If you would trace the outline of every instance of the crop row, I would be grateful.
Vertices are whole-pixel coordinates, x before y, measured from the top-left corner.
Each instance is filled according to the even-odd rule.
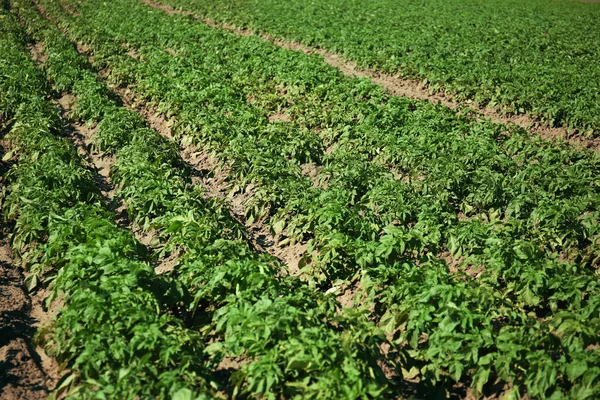
[[[427,205],[438,208],[431,214],[444,214],[444,220],[435,215],[426,216],[435,222],[425,227],[430,232],[438,231],[434,223],[446,226],[439,247],[454,248],[465,255],[480,250],[484,242],[462,237],[483,224],[489,236],[491,228],[485,221],[492,221],[512,236],[533,242],[549,255],[555,252],[567,253],[585,265],[593,265],[597,256],[598,188],[593,183],[598,171],[598,158],[591,153],[578,151],[565,145],[555,147],[536,138],[531,140],[524,131],[507,132],[503,126],[471,121],[427,104],[386,97],[372,85],[346,79],[320,63],[301,64],[316,60],[292,52],[274,51],[273,46],[251,39],[237,40],[230,35],[214,33],[220,40],[205,39],[204,48],[194,51],[202,37],[190,37],[177,57],[162,49],[140,49],[144,57],[142,64],[120,54],[124,73],[139,79],[136,90],[159,104],[159,109],[167,113],[178,113],[178,133],[194,135],[204,146],[218,152],[228,145],[227,154],[235,177],[255,183],[265,179],[274,182],[271,165],[279,168],[280,194],[257,194],[248,208],[248,216],[251,221],[264,217],[267,202],[273,215],[284,202],[302,204],[272,219],[278,227],[293,227],[287,232],[297,240],[318,230],[314,226],[315,215],[307,215],[303,209],[321,209],[324,203],[302,198],[340,189],[354,192],[338,196],[364,219],[370,219],[377,230],[392,222],[405,225],[418,222],[418,214]],[[173,51],[195,29],[205,33],[206,27],[190,24],[185,28],[162,25],[164,31],[145,32],[147,40],[158,35],[166,41],[163,47]],[[286,185],[301,189],[314,184],[300,175],[298,167],[314,162],[319,172],[314,181],[327,183],[327,188],[310,188],[307,195],[287,193]],[[244,82],[218,87],[223,89],[215,103],[208,103],[202,82],[226,85],[224,80],[233,74]],[[255,140],[239,143],[241,135],[225,135],[230,125],[242,132],[263,130],[259,143]],[[294,123],[269,123],[267,116],[278,110],[285,111]],[[235,153],[242,145],[247,150],[258,147],[265,154],[258,160]],[[282,78],[285,73],[300,83],[311,82],[317,87],[302,90]],[[144,46],[131,35],[118,37],[127,46]],[[344,98],[341,93],[365,91],[361,98]],[[300,92],[289,101],[276,94],[296,92]],[[206,104],[213,107],[207,117],[198,106]],[[286,214],[303,213],[301,224]],[[252,77],[251,67],[261,61],[263,68],[255,71]],[[227,46],[227,58],[216,51]],[[215,73],[208,68],[220,61],[219,68]],[[116,80],[121,70],[111,65]],[[264,104],[267,100],[283,102],[288,104]],[[381,102],[388,102],[387,107],[374,107]],[[244,181],[236,185],[238,190],[245,188]],[[125,68],[138,68],[134,75]],[[114,35],[125,35],[128,27]]]
[[[478,389],[498,378],[513,385],[516,393],[522,384],[531,396],[568,390],[574,393],[591,393],[598,387],[594,327],[598,322],[598,310],[594,297],[598,281],[591,268],[597,261],[597,189],[592,179],[598,168],[596,156],[562,145],[554,146],[521,132],[455,115],[442,108],[398,98],[389,98],[369,82],[346,79],[314,58],[278,49],[253,38],[239,38],[180,17],[171,17],[134,2],[121,1],[109,5],[64,3],[77,17],[48,2],[41,2],[72,38],[92,46],[96,68],[110,67],[110,78],[122,84],[136,83],[132,89],[178,120],[177,133],[212,151],[231,168],[234,191],[255,184],[254,195],[247,204],[248,219],[268,217],[273,230],[288,235],[289,241],[311,239],[306,275],[326,288],[340,280],[363,276],[363,285],[372,294],[382,326],[396,331],[398,344],[409,346],[425,384],[465,379]],[[484,266],[477,279],[449,273],[447,265],[434,255],[445,248],[468,258],[474,267]],[[301,167],[313,162],[321,170],[314,182],[301,175]],[[285,111],[293,123],[268,121],[275,111]],[[585,364],[590,366],[587,376],[567,372]],[[558,262],[559,252],[568,250],[574,262]],[[120,19],[114,16],[136,14],[137,18]],[[564,206],[558,209],[552,204],[558,200]]]
[[[306,0],[290,3],[271,0],[230,1],[182,0],[161,0],[157,2],[191,11],[214,20],[228,22],[286,39],[328,49],[358,63],[362,67],[422,79],[430,90],[451,92],[460,100],[468,100],[482,106],[498,107],[505,112],[519,114],[530,113],[552,125],[577,128],[589,135],[600,130],[599,96],[592,82],[599,82],[600,76],[597,67],[600,57],[595,40],[599,33],[596,20],[600,15],[600,8],[595,4],[583,4],[575,2],[547,2],[540,0],[521,3],[508,0],[480,1],[436,1],[425,3],[415,3],[407,0],[366,3],[359,1],[332,0],[316,3]]]
[[[3,207],[6,217],[15,224],[11,240],[13,250],[29,273],[31,288],[41,284],[52,287],[49,303],[61,297],[63,306],[54,322],[40,331],[38,336],[49,354],[55,357],[62,367],[68,366],[72,373],[64,371],[57,392],[61,392],[71,385],[77,376],[85,376],[77,391],[71,393],[76,397],[89,397],[91,388],[99,389],[106,397],[172,395],[189,387],[199,389],[208,385],[202,352],[204,345],[200,334],[185,329],[183,322],[168,310],[175,310],[180,300],[176,285],[171,280],[156,275],[147,262],[148,252],[129,232],[118,227],[112,214],[108,212],[91,173],[85,166],[73,145],[64,136],[63,124],[56,109],[48,99],[48,85],[25,49],[26,41],[16,20],[3,7],[0,11],[0,64],[3,72],[0,78],[0,90],[3,94],[0,107],[3,117],[10,121],[8,137],[15,163],[6,176],[9,186],[3,191]]]
[[[326,200],[314,201],[302,198],[305,194],[294,195],[275,183],[283,181],[293,187],[300,187],[308,180],[294,175],[286,182],[278,175],[276,180],[267,175],[268,171],[265,167],[254,174],[243,171],[237,173],[242,179],[249,180],[270,191],[280,190],[274,193],[279,202],[300,203],[292,210],[294,214],[291,221],[284,221],[284,227],[304,224],[301,235],[316,235],[320,233],[319,218],[307,213],[312,211],[319,212],[331,204],[331,198],[342,197],[342,202],[337,207],[343,211],[351,214],[333,215],[333,220],[342,220],[348,215],[356,217],[351,219],[364,220],[376,226],[370,231],[366,225],[355,228],[354,232],[368,232],[363,237],[368,237],[369,233],[376,232],[390,222],[409,224],[414,223],[423,225],[424,231],[432,232],[441,231],[433,224],[427,225],[410,214],[410,208],[418,210],[427,206],[439,208],[435,211],[456,215],[442,216],[449,219],[446,229],[441,232],[441,241],[445,239],[447,247],[458,247],[457,251],[471,256],[475,247],[483,247],[488,238],[495,232],[491,229],[500,225],[499,230],[506,231],[506,236],[527,239],[534,244],[523,243],[523,250],[518,253],[525,258],[527,251],[535,253],[537,246],[546,251],[551,259],[553,251],[574,250],[573,258],[578,256],[589,265],[593,265],[597,256],[596,240],[597,218],[597,189],[589,184],[597,170],[597,160],[587,153],[579,153],[567,147],[555,149],[540,141],[529,141],[523,136],[511,137],[512,141],[505,146],[520,146],[514,151],[518,158],[514,159],[504,156],[503,163],[489,167],[479,160],[485,157],[466,153],[479,149],[473,143],[466,148],[464,157],[459,160],[467,164],[467,157],[472,156],[473,170],[460,174],[455,185],[436,174],[435,168],[441,168],[457,173],[456,164],[444,164],[439,156],[430,166],[428,170],[409,171],[406,178],[418,181],[411,186],[389,179],[392,175],[383,169],[367,164],[382,153],[401,154],[400,150],[393,152],[381,142],[374,152],[372,148],[373,143],[361,138],[351,140],[341,137],[334,142],[335,146],[326,159],[317,151],[328,144],[319,144],[320,137],[311,137],[311,132],[303,131],[288,123],[285,129],[292,131],[300,142],[317,143],[308,149],[277,152],[276,145],[281,146],[281,138],[273,138],[271,148],[267,142],[260,149],[267,149],[256,162],[253,158],[239,162],[242,156],[226,154],[234,169],[239,168],[253,162],[259,164],[271,163],[285,171],[286,163],[293,166],[303,163],[302,153],[315,153],[316,163],[322,163],[326,165],[317,177],[316,181],[327,181],[327,187],[310,190],[309,197],[315,193]],[[468,191],[468,197],[475,197],[472,192],[458,186],[468,185],[473,176],[493,174],[496,169],[501,170],[492,176],[491,180],[499,175],[509,176],[501,184],[507,193],[502,195],[511,201],[494,199],[492,204],[500,203],[504,206],[498,210],[480,200],[476,212],[468,212],[469,208],[474,208],[473,203],[456,204],[457,191]],[[273,136],[270,131],[286,124],[265,124],[264,111],[254,107],[246,107],[257,114],[251,121],[261,120],[270,140]],[[148,77],[154,71],[149,64],[153,61],[145,59],[141,67],[147,71],[136,76],[142,84],[157,83],[154,76]],[[400,205],[403,209],[390,212],[384,208],[381,199],[373,196],[384,190],[385,185],[392,186],[393,190],[386,191],[388,208]],[[552,214],[554,210],[545,208],[551,206],[550,201],[558,198],[563,202],[563,209],[557,211],[563,215]],[[165,79],[161,88],[182,86],[184,79]],[[161,106],[173,113],[185,105],[181,103],[163,102]],[[568,169],[560,178],[564,182],[557,183],[557,176],[547,178],[548,172]],[[484,181],[474,181],[472,185],[473,190],[480,189],[482,197],[485,193]],[[191,56],[186,54],[187,60],[177,59],[170,61],[174,69],[189,61]],[[493,149],[488,139],[485,143],[484,138],[476,137],[477,144],[486,149]],[[184,93],[176,91],[168,91],[169,99],[184,99]],[[420,218],[425,220],[430,219],[439,224],[441,218],[433,213]],[[126,56],[120,62],[128,62],[130,68],[135,68],[137,63]],[[474,243],[463,243],[458,235],[452,237],[452,233],[462,234]],[[521,165],[520,171],[516,171],[526,156],[533,168]],[[335,226],[336,230],[347,229],[350,224],[345,220],[339,226]],[[322,231],[330,231],[332,227],[330,221],[324,221]],[[275,214],[273,226],[282,227],[280,217]],[[227,106],[226,111],[232,110],[234,106],[244,107],[243,103],[237,102]],[[426,198],[411,207],[410,203],[414,197]],[[190,86],[195,84],[192,75],[185,75],[185,81],[190,82]],[[461,213],[467,222],[458,221],[459,229],[454,227]],[[417,195],[411,196],[410,190],[419,185]],[[203,140],[202,145],[214,138],[211,136],[198,139]],[[543,147],[536,154],[536,158],[531,156],[536,147]],[[405,195],[404,202],[398,202],[398,194]],[[207,122],[197,116],[192,122]],[[242,152],[232,145],[227,150]],[[253,126],[243,125],[242,129],[249,131]],[[278,209],[280,205],[274,200],[272,208]],[[478,228],[483,230],[476,235],[471,231]],[[396,163],[388,161],[387,166],[397,167]],[[224,132],[216,132],[217,137],[224,137]],[[249,207],[250,217],[254,217],[253,208]],[[426,177],[415,177],[416,173],[426,174]],[[240,122],[232,120],[225,120],[233,125]],[[473,124],[472,129],[480,129],[481,125]],[[196,94],[192,87],[191,93],[187,93],[188,97]],[[155,95],[150,89],[143,94]],[[347,204],[354,205],[358,203],[357,207],[343,207]],[[461,231],[461,222],[468,227]],[[221,142],[210,149],[217,150]],[[157,95],[153,98],[162,101],[162,97]],[[301,155],[285,157],[289,153]],[[494,224],[485,224],[486,220],[491,220]],[[360,129],[368,129],[368,126],[361,125]],[[515,177],[510,174],[516,172],[521,172]],[[173,37],[175,32],[169,31],[169,36]],[[567,163],[575,164],[571,170]],[[564,187],[568,187],[572,190],[567,193]],[[240,184],[236,181],[239,187],[243,187],[244,181]],[[501,219],[509,219],[502,225]],[[157,54],[161,55],[165,52],[158,50]],[[536,197],[532,198],[530,193],[536,193]],[[220,69],[225,69],[227,65],[221,65]],[[429,115],[430,121],[436,115]],[[156,27],[152,35],[157,35]],[[470,132],[474,137],[478,132]],[[366,172],[359,174],[364,167]],[[297,221],[302,218],[308,222]],[[435,247],[443,246],[438,242]],[[392,133],[386,139],[391,140]],[[526,190],[522,185],[529,185]],[[226,136],[222,142],[229,140]],[[291,214],[288,209],[283,211]],[[578,254],[579,249],[585,250]],[[185,128],[180,128],[186,134]],[[538,169],[537,164],[543,164]],[[477,235],[482,238],[477,241]],[[185,120],[181,125],[189,122]],[[541,160],[545,156],[548,160]],[[165,65],[165,60],[160,60]],[[587,220],[583,220],[584,214]],[[364,193],[364,197],[359,196]]]
[[[86,67],[85,61],[54,27],[46,23],[28,1],[12,1],[14,12],[18,14],[30,35],[44,43],[48,58],[45,64],[46,73],[56,90],[70,90],[75,96],[75,116],[89,123],[97,123],[96,145],[101,150],[115,153],[116,161],[111,171],[111,178],[119,187],[118,195],[123,197],[132,221],[158,232],[165,252],[176,251],[183,253],[176,268],[174,282],[184,293],[189,312],[183,318],[190,330],[203,332],[205,340],[213,342],[208,349],[213,369],[225,358],[235,360],[243,357],[248,361],[237,367],[224,389],[233,395],[238,393],[302,395],[322,398],[376,396],[387,390],[387,380],[376,362],[386,360],[379,347],[385,340],[381,331],[365,319],[361,311],[349,310],[340,314],[334,296],[317,293],[293,277],[282,275],[283,267],[269,256],[254,253],[240,237],[242,230],[230,217],[219,201],[204,198],[202,191],[190,184],[190,176],[172,144],[145,126],[137,114],[117,106],[105,88]]]

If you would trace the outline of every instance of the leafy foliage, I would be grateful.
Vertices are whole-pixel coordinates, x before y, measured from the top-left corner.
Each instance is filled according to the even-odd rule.
[[[305,282],[280,272],[286,268],[272,257],[256,253],[246,241],[243,228],[218,199],[208,198],[193,184],[175,144],[147,128],[138,115],[122,108],[70,43],[25,0],[13,0],[13,6],[31,36],[44,42],[50,55],[43,69],[56,90],[69,90],[76,98],[76,119],[98,124],[97,149],[116,154],[111,174],[134,222],[156,233],[160,251],[182,253],[171,277],[158,277],[132,254],[123,262],[101,257],[99,263],[79,257],[78,250],[97,251],[95,242],[74,248],[47,240],[49,248],[65,249],[68,258],[52,257],[60,267],[55,284],[79,294],[77,273],[90,279],[91,304],[121,304],[120,293],[132,293],[133,308],[155,312],[144,324],[155,323],[147,342],[157,344],[152,357],[162,368],[157,372],[140,363],[137,377],[160,382],[149,386],[124,372],[120,378],[112,371],[100,372],[89,365],[94,359],[76,356],[85,345],[83,334],[65,357],[81,374],[74,387],[87,395],[100,386],[109,393],[116,379],[133,386],[117,386],[117,396],[181,394],[200,387],[207,372],[226,360],[238,362],[230,379],[221,387],[215,378],[211,383],[231,396],[345,398],[386,396],[402,386],[383,374],[382,363],[409,377],[419,377],[418,394],[451,391],[456,382],[468,385],[481,395],[496,382],[506,383],[514,396],[594,398],[600,389],[597,345],[600,322],[598,299],[598,155],[562,144],[551,144],[522,131],[457,114],[441,106],[389,96],[366,80],[348,79],[315,57],[286,51],[251,37],[241,38],[178,16],[170,16],[132,0],[109,2],[39,1],[47,16],[73,41],[85,43],[94,54],[92,69],[107,69],[112,84],[128,85],[139,96],[178,121],[173,130],[181,145],[192,142],[210,152],[228,167],[231,192],[250,193],[244,205],[247,225],[264,220],[283,243],[307,242],[301,265]],[[106,329],[118,352],[101,356],[102,364],[115,366],[136,349],[126,343],[134,328]],[[363,307],[342,310],[332,294],[339,286],[359,283]],[[181,380],[162,387],[172,349],[181,349]],[[110,275],[132,270],[120,289]],[[208,347],[195,357],[186,352],[201,349],[200,338]],[[179,300],[186,304],[185,311],[172,311]],[[69,340],[58,331],[56,345]],[[61,226],[51,216],[43,224]],[[181,318],[166,318],[169,310]],[[61,70],[55,60],[69,64]]]
[[[595,40],[599,32],[595,22],[600,14],[599,5],[565,2],[496,0],[484,2],[478,0],[417,2],[407,0],[374,2],[331,0],[320,2],[305,0],[291,3],[274,0],[160,0],[159,2],[190,11],[219,22],[226,22],[282,38],[328,49],[350,60],[357,62],[359,66],[421,79],[432,92],[451,92],[458,98],[483,106],[499,107],[503,112],[518,114],[530,113],[555,126],[566,126],[578,129],[589,136],[600,129],[599,96],[589,82],[598,82],[599,76],[596,66],[600,60]]]
[[[212,393],[202,351],[204,344],[199,334],[184,329],[183,322],[168,312],[183,296],[183,289],[164,277],[157,276],[147,262],[147,250],[128,232],[117,226],[113,215],[103,209],[99,192],[92,177],[72,144],[67,140],[55,135],[62,132],[62,126],[48,98],[45,81],[26,52],[23,36],[8,34],[0,38],[0,61],[8,79],[0,81],[0,90],[7,95],[1,110],[12,122],[8,136],[12,144],[10,155],[17,160],[7,175],[9,189],[3,203],[4,215],[15,223],[12,238],[12,249],[22,256],[24,266],[27,270],[30,290],[45,284],[52,288],[49,302],[61,296],[64,305],[56,320],[38,333],[38,339],[63,367],[68,365],[72,371],[63,377],[56,390],[57,396],[66,391],[74,398],[123,398],[172,396],[185,388],[191,393]],[[17,31],[18,22],[1,8],[2,29]]]

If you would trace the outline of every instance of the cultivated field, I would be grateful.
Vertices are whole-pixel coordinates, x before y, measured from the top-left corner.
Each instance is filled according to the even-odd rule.
[[[600,27],[600,4],[536,1],[382,1],[166,0],[0,0],[0,126],[2,240],[0,244],[0,398],[162,399],[265,398],[269,399],[466,398],[600,398],[600,139]]]

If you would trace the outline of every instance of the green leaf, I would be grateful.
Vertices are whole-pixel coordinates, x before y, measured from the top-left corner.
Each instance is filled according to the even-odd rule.
[[[385,312],[385,313],[381,318],[379,325],[380,328],[389,333],[394,331],[396,327],[396,325],[395,320],[396,322],[395,314],[389,310]]]
[[[130,372],[131,370],[127,368],[121,368],[119,371],[118,379],[120,380],[127,376]]]
[[[483,386],[486,384],[489,379],[490,372],[490,368],[488,367],[479,367],[473,377],[472,385],[470,386],[474,387],[477,392],[478,393],[482,393]]]
[[[299,370],[306,369],[308,365],[309,366],[310,362],[307,360],[303,359],[299,359],[296,357],[292,357],[294,358],[290,359],[286,367],[286,370]]]
[[[214,354],[220,351],[224,348],[224,344],[221,342],[216,342],[210,345],[205,348],[204,352],[208,354]]]
[[[415,378],[420,374],[420,370],[417,367],[413,366],[409,371],[407,371],[404,369],[402,369],[402,376],[406,379],[410,380]]]
[[[173,395],[172,400],[194,400],[194,396],[193,392],[189,389],[185,388],[181,388]]]
[[[10,160],[13,156],[14,155],[13,151],[9,151],[3,156],[2,161],[6,161]]]
[[[588,367],[587,363],[583,360],[577,360],[567,365],[566,371],[570,381],[574,381],[581,376],[587,371]]]
[[[277,221],[277,222],[273,224],[273,230],[276,235],[281,233],[285,227],[286,221],[282,219],[283,220]]]

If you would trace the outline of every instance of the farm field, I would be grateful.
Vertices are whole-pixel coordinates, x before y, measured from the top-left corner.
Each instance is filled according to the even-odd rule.
[[[551,125],[571,127],[586,136],[597,136],[600,126],[600,70],[596,67],[600,62],[600,28],[597,23],[600,16],[600,5],[573,1],[519,0],[494,0],[485,2],[477,0],[390,1],[329,0],[322,2],[304,0],[289,2],[278,0],[158,0],[158,2],[193,12],[218,22],[227,22],[240,27],[330,50],[356,62],[359,66],[421,79],[430,91],[446,92],[461,100],[467,100],[479,106],[497,108],[501,113],[521,114],[528,113]]]
[[[597,4],[493,1],[431,2],[440,12],[426,14],[423,2],[313,2],[161,0],[157,2],[134,0],[2,0],[0,12],[0,106],[3,244],[0,258],[4,298],[0,305],[2,370],[0,398],[144,399],[283,398],[337,399],[400,398],[516,398],[591,399],[600,397],[600,158],[597,149],[600,72],[593,19],[600,11]],[[246,30],[217,26],[221,21],[336,52],[364,68],[426,79],[427,90],[451,91],[456,106],[394,95],[368,78],[353,77],[329,64],[322,53],[307,54]],[[549,141],[521,124],[500,123],[472,105],[502,108],[497,115],[529,114],[542,129],[562,129],[571,136]],[[524,49],[515,32],[537,38]],[[407,16],[427,14],[418,28]],[[391,19],[405,5],[406,17]],[[468,15],[467,28],[457,15]]]

